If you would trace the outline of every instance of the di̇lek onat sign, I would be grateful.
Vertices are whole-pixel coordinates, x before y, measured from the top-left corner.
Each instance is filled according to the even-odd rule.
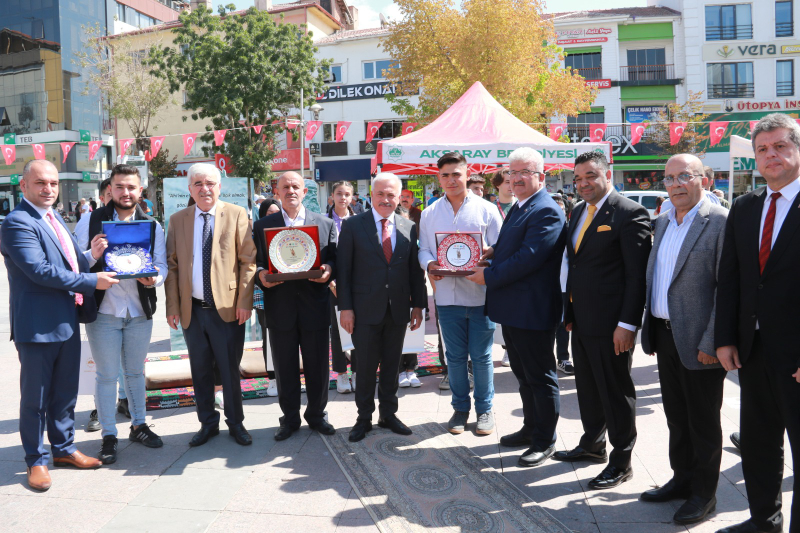
[[[382,98],[388,94],[395,94],[396,87],[388,82],[376,82],[374,83],[351,85],[343,85],[330,87],[322,94],[317,96],[317,101],[322,102],[345,101],[363,99]]]

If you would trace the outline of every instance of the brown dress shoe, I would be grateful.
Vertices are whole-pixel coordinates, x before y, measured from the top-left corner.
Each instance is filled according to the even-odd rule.
[[[52,483],[47,466],[35,466],[31,467],[28,467],[27,471],[28,483],[31,489],[43,492],[48,490],[51,486]]]
[[[79,451],[76,451],[69,455],[61,457],[54,457],[53,462],[56,467],[72,466],[83,469],[95,469],[101,467],[103,463],[98,459],[86,456]]]

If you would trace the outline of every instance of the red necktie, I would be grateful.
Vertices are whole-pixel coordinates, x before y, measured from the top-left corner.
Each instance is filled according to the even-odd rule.
[[[392,253],[391,236],[388,225],[388,219],[381,219],[382,227],[382,246],[387,263],[391,262]]]
[[[57,235],[63,251],[67,258],[72,269],[76,274],[80,273],[76,263],[69,251],[68,245],[62,233],[59,229],[60,224],[56,220],[51,211],[47,211],[47,216],[53,228]],[[76,304],[81,306],[83,303],[83,295],[78,292],[74,293]]]
[[[781,192],[775,192],[770,196],[771,201],[764,223],[759,253],[760,271],[762,274],[769,257],[772,245],[773,230],[776,213],[776,202],[781,196]]]

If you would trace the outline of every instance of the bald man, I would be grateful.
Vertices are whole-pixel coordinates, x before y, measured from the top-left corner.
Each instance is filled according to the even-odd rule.
[[[645,352],[657,357],[663,404],[670,432],[669,455],[674,477],[662,486],[642,493],[642,501],[663,502],[677,499],[686,500],[672,518],[680,525],[701,522],[715,507],[722,449],[722,434],[720,416],[726,372],[715,357],[714,334],[716,309],[715,300],[718,279],[717,275],[724,238],[727,210],[707,200],[703,186],[704,170],[701,160],[691,154],[680,154],[669,158],[663,181],[674,208],[656,218],[654,241],[647,268],[647,303],[641,343]]]
[[[335,271],[337,236],[336,224],[326,216],[306,210],[302,202],[307,192],[303,178],[295,172],[288,172],[278,177],[277,192],[281,200],[281,211],[258,220],[253,227],[257,251],[257,283],[264,293],[264,310],[277,381],[279,402],[283,415],[280,419],[280,427],[273,437],[279,441],[289,438],[300,426],[301,388],[298,350],[302,353],[307,399],[304,417],[310,428],[327,435],[335,433],[333,426],[327,422],[326,404],[328,399],[329,377],[329,329],[330,325],[328,285]],[[319,262],[324,275],[320,278],[275,282],[267,281],[269,252],[266,243],[264,229],[279,228],[316,225],[319,229]]]

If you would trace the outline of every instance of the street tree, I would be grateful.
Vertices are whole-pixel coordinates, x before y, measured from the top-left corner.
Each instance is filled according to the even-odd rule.
[[[669,155],[684,153],[690,153],[701,157],[708,146],[708,125],[703,123],[708,116],[703,111],[704,103],[702,99],[702,92],[696,92],[689,90],[686,102],[682,103],[670,103],[657,113],[650,116],[652,121],[647,129],[649,142],[656,144],[663,153]],[[688,123],[678,143],[671,146],[669,122],[684,122]]]

